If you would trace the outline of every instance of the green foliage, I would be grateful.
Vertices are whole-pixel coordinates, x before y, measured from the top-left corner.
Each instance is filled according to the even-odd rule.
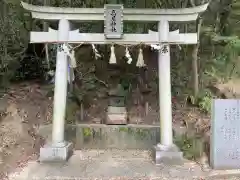
[[[74,124],[77,120],[78,117],[76,115],[78,110],[79,111],[80,109],[77,103],[71,99],[69,98],[67,102],[66,112],[66,116],[67,124]]]
[[[240,54],[240,39],[238,37],[234,37],[236,38],[232,40],[227,44],[226,48],[226,52],[229,54],[229,58],[232,60],[237,59]]]
[[[24,16],[22,7],[20,5],[20,1],[15,0],[17,1],[3,1],[0,8],[2,15],[0,18],[0,74],[0,85],[1,87],[5,87],[7,86],[10,79],[14,78],[15,72],[16,70],[19,66],[19,61],[23,59],[24,57],[24,53],[27,46],[28,40],[28,33],[26,29],[26,26],[27,22],[24,22]]]
[[[210,91],[206,91],[204,92],[199,94],[198,100],[198,104],[201,110],[207,113],[210,113],[211,112],[211,108],[213,96],[211,92]]]
[[[220,79],[220,78],[224,81],[230,78],[231,77],[230,73],[230,69],[233,64],[232,63],[229,58],[230,57],[225,54],[220,54],[210,60],[212,61],[210,63],[209,61],[208,67],[205,69],[204,74],[205,78]]]
[[[239,78],[240,74],[239,68],[240,62],[239,64],[240,43],[240,41],[238,37],[233,35],[234,36],[221,36],[214,34],[213,33],[211,39],[213,43],[215,43],[212,47],[212,55],[210,55],[209,60],[204,61],[205,63],[203,66],[204,70],[202,74],[202,77],[206,84],[216,81],[217,82],[224,82],[229,80],[230,79],[235,78]]]
[[[187,134],[185,134],[175,137],[174,142],[179,148],[183,153],[185,158],[189,159],[190,160],[195,160],[201,157],[204,151],[204,144],[202,138],[197,136],[191,136]]]
[[[86,98],[88,99],[87,95],[88,96],[91,96],[96,93],[97,93],[98,87],[99,87],[98,78],[97,80],[96,76],[92,75],[93,76],[86,79],[79,79],[77,80],[81,82],[81,84],[79,87],[78,85],[74,86],[73,96],[74,96],[79,103],[82,103]]]
[[[205,89],[201,91],[200,92],[197,97],[192,96],[192,95],[188,97],[191,104],[194,105],[198,106],[200,109],[202,111],[206,113],[210,113],[211,112],[211,108],[212,100],[215,96],[212,94],[210,90],[206,89]]]
[[[83,133],[84,137],[88,137],[92,136],[93,132],[93,129],[89,128],[83,128]]]
[[[237,56],[239,55],[240,43],[237,32],[229,36],[223,33],[221,29],[224,24],[231,25],[230,21],[233,15],[238,16],[239,12],[239,3],[218,1],[212,1],[209,10],[203,16],[204,22],[201,31],[201,45],[199,53],[200,61],[200,75],[204,90],[204,85],[208,80],[211,81],[214,79],[229,79],[234,75],[238,75],[238,62]],[[24,58],[26,59],[25,50],[29,41],[29,34],[28,30],[37,29],[28,13],[24,13],[19,0],[4,1],[0,9],[3,14],[0,20],[0,85],[6,85],[9,79],[19,77],[26,77],[26,74],[16,74],[15,72],[21,63],[25,63]],[[174,88],[180,95],[179,90],[186,91],[188,90],[190,78],[189,73],[191,58],[190,56],[191,50],[190,46],[183,46],[180,51],[176,46],[172,60],[172,76]],[[116,0],[114,3],[122,3],[124,7],[139,8],[172,8],[191,7],[193,4],[198,5],[207,1],[197,0],[192,1],[184,0],[175,1],[171,0],[144,0],[140,1],[132,0]],[[81,102],[89,92],[98,91],[99,84],[103,84],[94,73],[88,73],[88,68],[82,62],[81,67],[77,73],[83,75],[78,77],[79,84],[76,95]],[[109,0],[55,0],[49,5],[63,7],[102,7],[106,3],[112,3],[114,2]],[[124,25],[124,32],[145,32],[150,28],[156,27],[156,23],[148,25],[130,22]],[[103,23],[87,23],[76,24],[82,31],[93,32],[102,32],[103,28]],[[208,112],[211,96],[205,93],[202,97],[198,97],[194,103],[199,105],[201,109]],[[184,25],[170,25],[174,29],[178,28],[183,32],[196,32],[195,23]],[[136,82],[136,75],[132,76],[122,77],[122,84],[126,89],[130,87],[134,80]],[[56,50],[56,45],[50,45],[50,59],[53,70],[55,66]],[[34,72],[41,71],[45,68],[41,58],[31,57],[31,62],[36,62],[41,68],[34,70]],[[236,23],[230,27],[237,30],[239,25]],[[41,4],[39,1],[32,1],[28,3]],[[32,72],[27,72],[27,76],[33,76]],[[29,66],[25,65],[26,69],[29,69]],[[225,12],[231,11],[230,15]],[[84,76],[87,72],[88,76]],[[232,8],[228,8],[232,5]],[[207,48],[208,52],[205,51]]]

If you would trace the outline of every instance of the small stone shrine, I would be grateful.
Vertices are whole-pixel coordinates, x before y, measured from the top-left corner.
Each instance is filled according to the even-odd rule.
[[[121,85],[122,84],[118,84],[116,88],[109,91],[109,104],[107,112],[106,123],[107,124],[127,124],[127,113],[125,105],[126,97],[125,99],[126,95],[125,91]]]
[[[240,100],[232,99],[217,99],[213,100],[212,117],[211,135],[210,154],[210,165],[215,169],[240,169]]]

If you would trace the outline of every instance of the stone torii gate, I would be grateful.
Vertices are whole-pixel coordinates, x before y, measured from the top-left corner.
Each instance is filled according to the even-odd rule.
[[[180,22],[195,21],[198,17],[199,13],[203,12],[207,9],[208,4],[203,5],[191,8],[175,9],[124,9],[122,5],[107,4],[104,8],[67,8],[40,6],[35,6],[22,2],[23,8],[31,12],[33,18],[45,20],[59,21],[58,31],[49,28],[49,32],[30,32],[30,43],[57,43],[62,44],[66,43],[113,44],[126,44],[131,45],[138,44],[155,45],[160,46],[158,68],[159,66],[159,94],[160,132],[160,143],[155,146],[155,153],[154,157],[157,165],[165,159],[182,159],[182,152],[179,152],[175,145],[173,144],[172,123],[171,83],[170,72],[170,44],[195,44],[199,41],[197,33],[187,33],[183,34],[178,31],[169,32],[169,22]],[[64,127],[66,103],[67,91],[68,61],[68,55],[58,47],[57,55],[55,79],[54,102],[54,107],[52,137],[52,142],[40,149],[40,161],[62,160],[66,160],[73,146],[64,140]],[[123,21],[153,21],[158,22],[158,32],[149,31],[149,34],[123,34]],[[84,21],[86,20],[105,20],[105,33],[80,33],[79,30],[70,30],[70,21]]]

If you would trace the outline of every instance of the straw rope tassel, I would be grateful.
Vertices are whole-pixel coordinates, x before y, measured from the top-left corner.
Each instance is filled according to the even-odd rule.
[[[117,63],[116,60],[115,49],[113,44],[111,47],[111,53],[109,61],[109,64],[116,64]]]
[[[143,52],[141,47],[139,50],[139,52],[138,59],[136,65],[138,67],[142,67],[146,66],[144,62],[143,56]]]
[[[76,51],[72,50],[69,55],[70,59],[70,67],[72,68],[76,68],[77,67],[76,63],[75,52]]]
[[[72,58],[72,53],[74,52],[71,52],[70,56],[71,54],[71,56],[68,57],[68,80],[69,84],[75,80],[74,69],[75,67],[76,69],[76,66],[75,55],[74,58]]]

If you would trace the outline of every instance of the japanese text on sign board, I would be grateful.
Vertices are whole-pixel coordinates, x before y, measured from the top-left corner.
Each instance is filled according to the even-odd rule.
[[[117,39],[122,38],[123,32],[122,22],[123,18],[123,6],[121,5],[113,5],[107,4],[109,5],[105,5],[105,37],[111,39]]]
[[[111,24],[110,22],[111,26],[111,31],[113,32],[117,32],[116,27],[116,10],[112,10],[111,15],[112,19],[111,17]]]

